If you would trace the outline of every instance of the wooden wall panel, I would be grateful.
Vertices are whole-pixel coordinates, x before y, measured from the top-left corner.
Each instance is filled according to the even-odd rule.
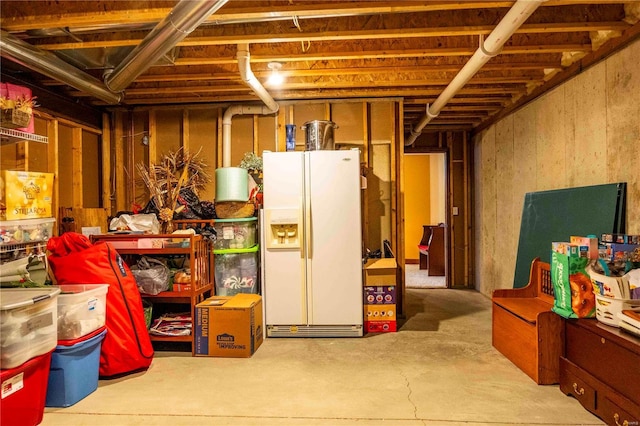
[[[343,102],[331,104],[331,118],[338,126],[334,133],[334,137],[336,144],[363,145],[363,136],[364,120],[362,102]]]
[[[252,115],[238,115],[233,117],[231,135],[231,166],[235,167],[239,166],[241,160],[246,152],[253,152],[253,122],[254,120]]]
[[[101,188],[101,177],[100,158],[101,154],[99,136],[93,133],[87,132],[82,132],[82,172],[80,178],[82,182],[82,189],[83,207],[92,208],[97,208],[101,207],[101,191],[97,189]]]
[[[72,174],[73,168],[72,143],[73,139],[72,134],[73,133],[71,128],[65,125],[60,124],[58,127],[58,146],[60,155],[58,160],[59,164],[58,173],[59,197],[59,206],[74,206],[73,192],[72,187],[73,178]]]
[[[155,110],[156,120],[155,139],[156,149],[155,158],[149,160],[155,163],[160,159],[162,155],[166,154],[171,151],[177,151],[182,145],[182,115],[181,110]]]
[[[199,152],[198,158],[205,162],[208,166],[206,170],[210,177],[211,181],[199,195],[200,200],[213,201],[215,194],[215,189],[214,180],[217,158],[217,119],[218,113],[217,109],[196,109],[190,110],[189,117],[189,123],[190,151],[195,154]]]

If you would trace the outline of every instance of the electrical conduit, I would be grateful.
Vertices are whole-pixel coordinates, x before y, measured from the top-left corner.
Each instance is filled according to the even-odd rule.
[[[504,44],[545,0],[518,0],[484,41],[473,55],[451,82],[431,105],[427,105],[426,113],[405,139],[405,146],[412,145],[420,134],[422,130],[433,118],[437,117],[442,109],[477,72],[493,57],[499,54]]]

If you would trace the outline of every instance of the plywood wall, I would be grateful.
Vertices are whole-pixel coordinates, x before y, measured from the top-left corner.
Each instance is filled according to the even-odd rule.
[[[629,47],[591,68],[497,123],[477,136],[474,142],[475,156],[474,160],[476,273],[475,280],[477,289],[489,296],[495,288],[512,288],[524,195],[528,192],[618,182],[628,182],[627,232],[640,234],[640,97],[640,69],[637,65],[637,59],[640,55],[640,40]]]

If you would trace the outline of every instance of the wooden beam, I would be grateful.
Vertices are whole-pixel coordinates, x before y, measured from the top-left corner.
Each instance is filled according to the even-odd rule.
[[[102,116],[103,126],[101,141],[101,159],[102,169],[101,173],[102,181],[102,207],[105,208],[109,215],[113,214],[111,202],[111,180],[116,177],[111,177],[111,136],[110,115],[104,112]]]
[[[82,152],[83,148],[82,139],[82,128],[74,127],[71,132],[72,132],[72,179],[73,207],[75,209],[83,209],[83,171]]]
[[[47,135],[48,139],[47,148],[47,173],[54,173],[54,180],[52,194],[52,214],[57,217],[59,226],[61,220],[58,213],[60,201],[59,196],[59,132],[59,124],[57,120],[53,119],[49,119],[47,122]],[[54,226],[54,235],[58,235],[58,226]]]
[[[473,25],[467,26],[380,29],[366,30],[340,30],[328,32],[302,33],[298,31],[287,34],[282,33],[262,34],[194,36],[190,36],[178,43],[176,47],[193,47],[269,43],[294,43],[309,42],[366,40],[424,38],[473,36],[488,35],[493,31],[496,25]],[[622,21],[610,22],[570,22],[534,24],[523,24],[514,34],[540,34],[601,31],[623,31],[632,25]],[[95,48],[131,47],[139,45],[143,40],[140,36],[126,39],[108,39],[92,41],[81,41],[35,44],[39,48],[46,50],[73,50]]]

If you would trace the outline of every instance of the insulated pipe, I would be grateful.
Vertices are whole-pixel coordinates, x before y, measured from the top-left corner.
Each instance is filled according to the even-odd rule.
[[[493,57],[499,54],[504,44],[529,17],[545,0],[518,0],[494,29],[480,46],[451,82],[431,105],[427,105],[426,113],[404,141],[406,146],[413,144],[423,129],[433,118],[437,117],[442,109],[475,74]]]
[[[223,139],[222,143],[223,159],[223,167],[231,167],[231,130],[232,118],[234,115],[249,114],[257,114],[266,115],[275,113],[279,110],[279,106],[254,75],[250,67],[250,57],[248,44],[238,45],[237,57],[240,75],[244,83],[248,85],[260,99],[264,102],[264,106],[246,106],[238,105],[229,107],[225,112],[223,116]]]
[[[4,31],[0,31],[0,52],[1,56],[7,59],[20,64],[32,70],[69,85],[80,91],[90,94],[109,104],[116,104],[120,102],[122,98],[122,94],[112,92],[99,80],[60,59],[54,54],[50,52],[42,50],[23,41]]]
[[[141,74],[153,65],[164,55],[194,30],[212,14],[226,4],[228,0],[217,0],[201,1],[182,0],[172,10],[143,40],[114,70],[105,76],[105,85],[114,92],[119,92],[123,90]]]

